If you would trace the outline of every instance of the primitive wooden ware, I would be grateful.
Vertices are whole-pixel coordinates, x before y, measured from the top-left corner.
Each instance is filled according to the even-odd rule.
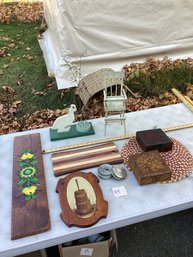
[[[91,226],[98,222],[102,218],[106,218],[108,211],[108,202],[104,200],[102,192],[100,186],[98,185],[99,179],[92,173],[75,172],[75,173],[67,175],[66,177],[59,180],[57,186],[56,191],[59,195],[60,204],[62,209],[61,218],[67,226],[72,227],[70,226],[86,227]]]
[[[165,152],[171,150],[172,148],[172,142],[168,136],[160,129],[154,129],[150,130],[140,131],[136,132],[136,139],[139,144],[143,150],[144,151],[146,151],[157,150],[161,152]]]
[[[13,164],[13,170],[12,193],[12,214],[11,237],[12,240],[36,234],[46,231],[50,229],[50,221],[46,185],[45,178],[43,161],[42,156],[42,151],[40,137],[40,133],[14,137]]]
[[[98,146],[90,147],[72,151],[57,153],[52,155],[52,159],[54,174],[55,176],[59,176],[68,173],[88,168],[99,166],[106,163],[112,164],[121,163],[123,162],[122,156],[120,154],[115,144],[111,142],[111,143],[102,144]]]
[[[143,152],[129,157],[129,165],[135,176],[139,184],[142,185],[154,183],[158,182],[169,181],[171,178],[171,171],[165,161],[157,150],[152,150],[154,151]]]

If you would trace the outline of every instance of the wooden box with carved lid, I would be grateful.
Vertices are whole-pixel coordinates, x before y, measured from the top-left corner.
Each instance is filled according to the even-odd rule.
[[[153,150],[153,151],[144,152],[130,156],[129,159],[129,164],[130,168],[133,172],[139,184],[142,185],[154,183],[158,182],[169,181],[171,178],[171,171],[168,166],[164,159],[162,158],[160,154],[157,150]]]

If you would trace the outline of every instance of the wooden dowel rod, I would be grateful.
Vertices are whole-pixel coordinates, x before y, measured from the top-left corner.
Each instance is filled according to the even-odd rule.
[[[174,88],[172,90],[173,92],[178,98],[180,100],[192,111],[193,111],[193,105],[188,102],[190,101],[187,101],[187,100],[179,91]]]
[[[184,96],[185,98],[192,106],[193,108],[193,102],[188,96]]]

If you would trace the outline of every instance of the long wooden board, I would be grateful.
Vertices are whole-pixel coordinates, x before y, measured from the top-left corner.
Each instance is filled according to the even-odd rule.
[[[48,204],[45,178],[41,144],[40,135],[39,133],[33,134],[21,136],[14,137],[13,162],[13,169],[12,192],[12,213],[11,238],[12,240],[36,234],[46,231],[50,229],[50,220]]]
[[[104,144],[97,146],[84,148],[77,150],[52,154],[52,158],[54,174],[55,176],[59,176],[68,173],[76,171],[101,165],[107,163],[112,164],[124,162],[114,143],[106,143],[108,144]]]

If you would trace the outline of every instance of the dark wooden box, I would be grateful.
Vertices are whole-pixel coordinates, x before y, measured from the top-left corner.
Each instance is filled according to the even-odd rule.
[[[154,151],[150,151],[137,154],[133,155],[129,157],[129,165],[135,176],[139,184],[142,185],[154,183],[159,182],[167,181],[171,179],[171,171],[168,166],[164,159],[162,158],[160,154],[157,150],[152,150]]]
[[[144,151],[157,150],[161,152],[165,152],[171,150],[172,148],[172,142],[168,136],[160,129],[154,129],[150,130],[140,131],[136,132],[136,139],[138,143]]]

